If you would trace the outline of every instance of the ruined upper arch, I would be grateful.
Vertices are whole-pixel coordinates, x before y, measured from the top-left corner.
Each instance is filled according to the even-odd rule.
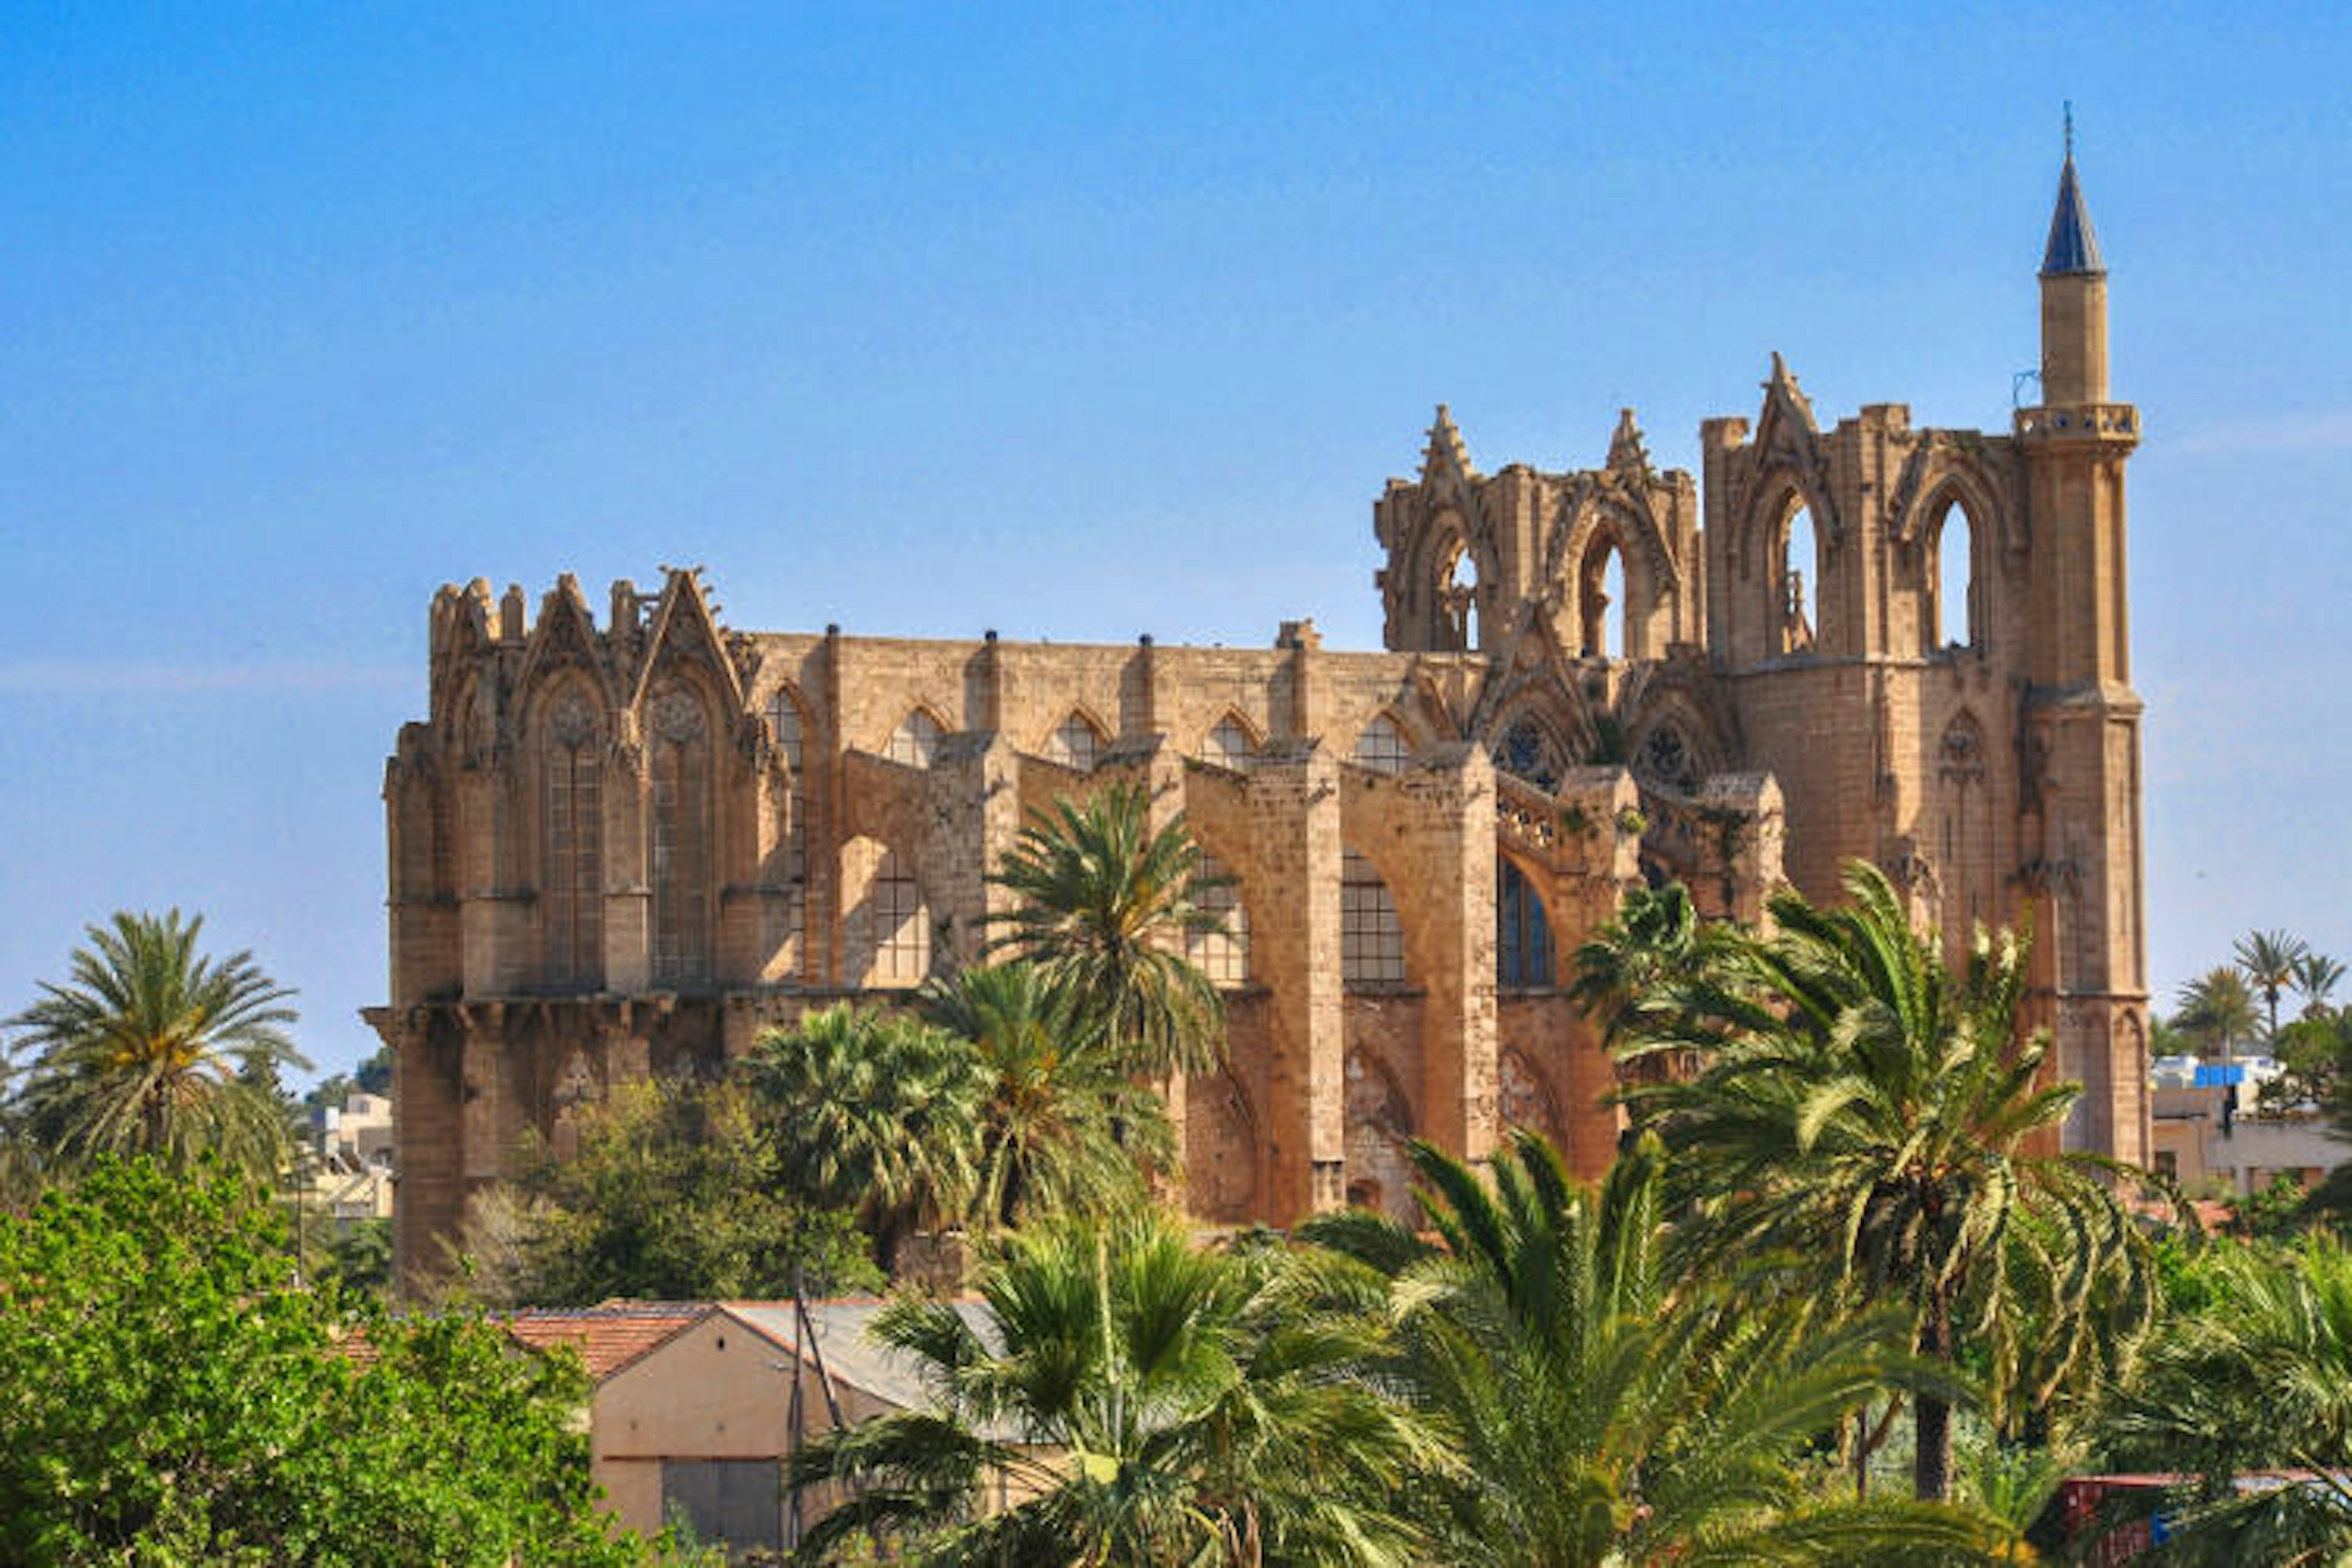
[[[1421,645],[1433,651],[1478,651],[1488,631],[1495,584],[1499,581],[1498,564],[1458,507],[1443,506],[1423,523],[1405,554],[1402,571],[1410,591],[1409,612],[1421,628]]]
[[[1671,619],[1669,599],[1681,589],[1681,572],[1671,542],[1656,519],[1613,489],[1604,495],[1594,486],[1578,485],[1564,500],[1554,568],[1564,578],[1558,585],[1564,643],[1579,657],[1642,659],[1662,656]],[[1613,558],[1622,589],[1612,595],[1605,586]]]

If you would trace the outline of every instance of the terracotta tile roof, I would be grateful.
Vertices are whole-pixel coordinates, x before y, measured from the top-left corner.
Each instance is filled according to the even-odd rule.
[[[709,1303],[676,1303],[614,1300],[586,1309],[530,1310],[517,1314],[504,1325],[510,1336],[527,1347],[540,1350],[568,1343],[577,1351],[592,1377],[600,1382],[718,1310]]]

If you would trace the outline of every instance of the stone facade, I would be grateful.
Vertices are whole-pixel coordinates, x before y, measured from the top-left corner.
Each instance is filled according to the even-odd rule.
[[[1235,938],[1196,953],[1229,995],[1230,1068],[1172,1087],[1191,1206],[1207,1220],[1286,1222],[1347,1200],[1402,1205],[1408,1136],[1477,1156],[1507,1121],[1542,1127],[1591,1173],[1615,1149],[1611,1065],[1559,987],[1573,948],[1640,879],[1681,878],[1708,913],[1753,917],[1782,878],[1827,900],[1848,857],[1880,862],[1957,946],[1972,922],[2033,921],[2033,1020],[2057,1032],[2059,1069],[2088,1086],[2067,1142],[2141,1161],[2148,1149],[2137,701],[2128,684],[2123,473],[2139,423],[2105,388],[2105,282],[2069,160],[2042,274],[2042,398],[2002,434],[1916,428],[1902,405],[1874,405],[1826,429],[1776,354],[1758,416],[1704,425],[1701,476],[1654,469],[1629,411],[1597,469],[1480,473],[1443,406],[1413,480],[1391,480],[1374,506],[1387,651],[1336,652],[1299,621],[1262,649],[1075,646],[741,632],[724,625],[698,573],[672,571],[651,591],[614,584],[601,621],[569,576],[532,609],[520,588],[444,587],[431,606],[431,717],[404,728],[387,772],[393,998],[368,1016],[395,1049],[402,1258],[416,1267],[530,1127],[563,1144],[573,1107],[622,1079],[740,1056],[763,1027],[842,998],[891,998],[973,953],[1004,895],[983,879],[1033,808],[1114,779],[1138,781],[1236,879]]]

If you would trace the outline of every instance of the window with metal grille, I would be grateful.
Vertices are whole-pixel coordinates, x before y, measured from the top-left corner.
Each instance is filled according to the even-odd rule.
[[[1380,715],[1365,727],[1358,738],[1354,751],[1355,759],[1359,763],[1384,773],[1401,773],[1410,759],[1410,747],[1403,733],[1393,721],[1385,715]]]
[[[675,688],[651,703],[651,742],[652,975],[656,984],[690,984],[708,981],[711,973],[711,900],[712,897],[709,728],[700,702],[689,693]]]
[[[1391,892],[1368,860],[1351,849],[1344,854],[1341,895],[1343,981],[1349,984],[1396,984],[1405,980],[1404,951],[1401,920]]]
[[[567,705],[550,727],[544,752],[546,858],[541,891],[546,983],[560,989],[593,989],[601,983],[603,912],[601,758],[596,733],[584,704]]]
[[[1048,739],[1045,754],[1049,760],[1082,771],[1091,771],[1097,763],[1102,746],[1102,737],[1087,719],[1074,711],[1058,726]]]
[[[1187,933],[1187,958],[1220,988],[1239,988],[1248,982],[1248,931],[1246,910],[1240,901],[1236,884],[1227,880],[1201,887],[1196,902],[1202,910],[1221,917],[1224,931]],[[1201,869],[1203,881],[1231,877],[1228,868],[1213,856],[1203,854]]]
[[[806,795],[803,770],[803,727],[799,706],[788,691],[779,691],[767,707],[767,715],[772,733],[788,765],[788,821],[785,837],[783,879],[790,889],[787,941],[802,938],[804,927],[806,832]]]
[[[1204,746],[1205,760],[1238,771],[1247,771],[1255,760],[1255,748],[1248,733],[1234,718],[1228,716],[1218,722],[1207,734]]]
[[[1496,931],[1497,983],[1505,986],[1544,987],[1554,984],[1552,943],[1547,915],[1538,893],[1514,862],[1503,858],[1498,863],[1496,880]]]
[[[918,985],[928,974],[930,963],[929,919],[915,876],[895,850],[886,852],[877,869],[871,897],[875,937],[872,983],[878,985]]]

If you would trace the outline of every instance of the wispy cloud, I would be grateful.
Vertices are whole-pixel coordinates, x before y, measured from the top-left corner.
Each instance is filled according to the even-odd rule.
[[[415,685],[418,672],[395,667],[302,662],[260,662],[227,664],[94,662],[67,659],[37,659],[0,663],[0,694],[43,696],[102,695],[173,695],[211,692],[256,694],[345,690],[397,690]]]
[[[2182,451],[2200,453],[2231,453],[2352,450],[2352,410],[2324,410],[2231,417],[2192,428],[2179,445]]]

